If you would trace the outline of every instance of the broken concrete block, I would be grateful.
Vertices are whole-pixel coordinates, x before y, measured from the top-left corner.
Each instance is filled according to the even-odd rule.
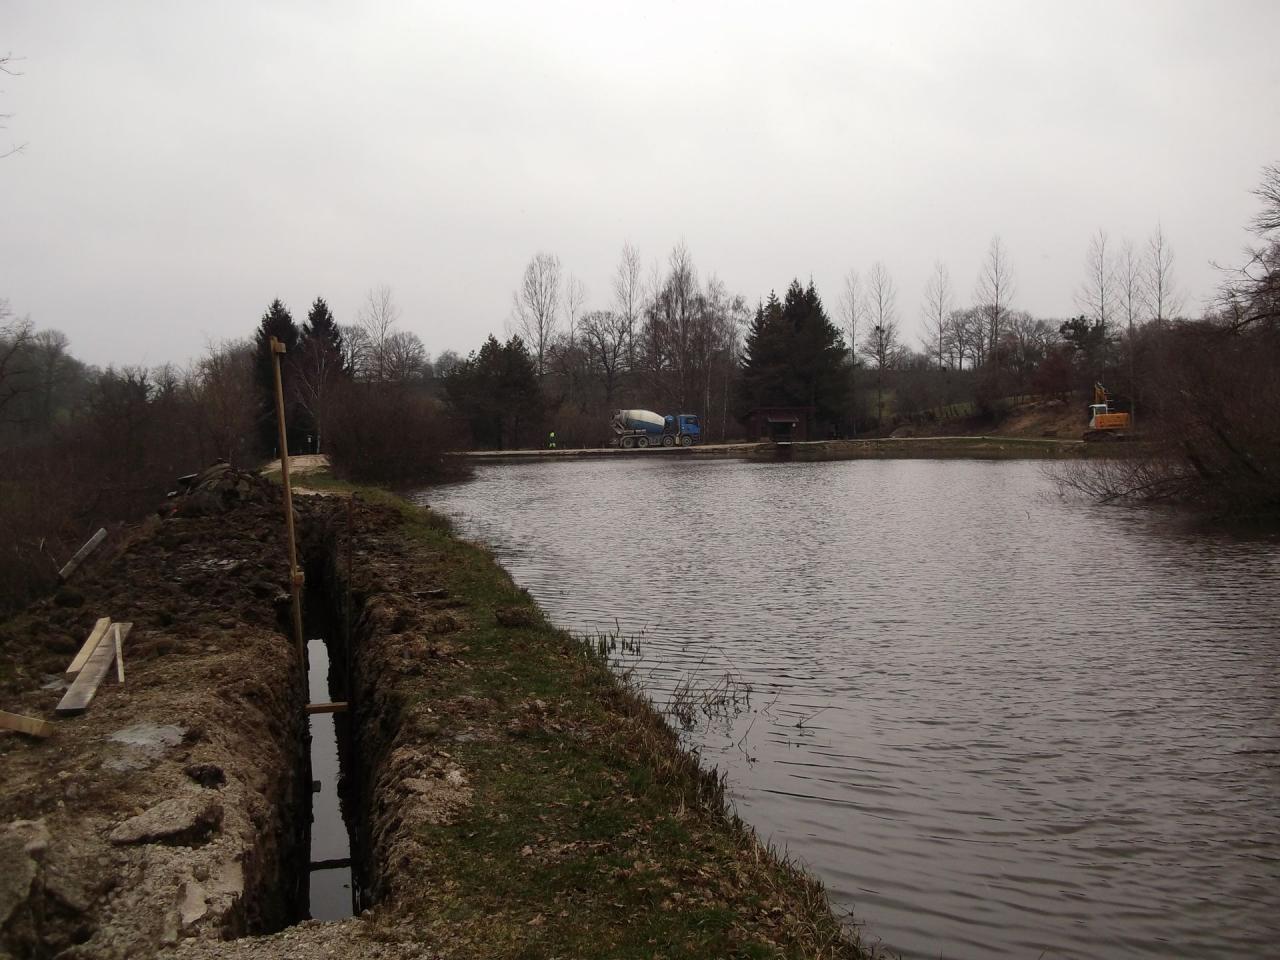
[[[109,836],[111,843],[119,845],[154,843],[196,845],[207,839],[208,835],[220,826],[223,818],[223,807],[215,798],[205,796],[171,798],[118,825]]]

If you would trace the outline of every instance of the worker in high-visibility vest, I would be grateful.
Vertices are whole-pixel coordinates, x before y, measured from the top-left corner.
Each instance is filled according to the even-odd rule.
[[[557,446],[556,441],[556,435],[554,430],[549,433],[548,449],[556,449]]]

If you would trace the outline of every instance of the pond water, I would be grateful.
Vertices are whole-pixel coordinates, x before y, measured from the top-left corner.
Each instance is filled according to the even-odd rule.
[[[689,739],[709,764],[726,771],[737,810],[760,832],[822,877],[836,906],[853,910],[865,937],[911,958],[1255,957],[1280,953],[1280,540],[1205,533],[1167,514],[1058,501],[1039,463],[918,460],[766,464],[653,458],[483,466],[472,481],[426,491],[419,498],[456,519],[464,535],[485,542],[558,624],[576,632],[639,635],[641,652],[626,663],[656,703],[694,711]]]

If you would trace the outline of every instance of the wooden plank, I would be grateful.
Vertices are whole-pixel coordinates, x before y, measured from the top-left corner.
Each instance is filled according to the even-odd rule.
[[[342,713],[348,710],[348,702],[320,702],[307,704],[306,709],[306,714]]]
[[[97,620],[87,640],[68,667],[64,674],[67,679],[73,679],[80,671],[106,632],[111,623],[110,617],[104,617]]]
[[[123,640],[121,624],[115,623],[112,630],[114,640],[115,658],[117,669],[118,682],[124,685],[125,677],[123,659]]]
[[[100,528],[76,553],[60,570],[58,575],[61,580],[67,580],[75,570],[103,541],[106,537],[106,528]]]
[[[116,648],[114,642],[100,642],[56,708],[56,712],[61,715],[70,715],[82,713],[86,710],[96,693],[98,687],[108,672],[115,657]],[[120,623],[119,627],[121,640],[128,636],[133,623]]]
[[[13,730],[31,736],[39,738],[47,738],[53,732],[53,724],[39,719],[11,713],[0,709],[0,729]]]

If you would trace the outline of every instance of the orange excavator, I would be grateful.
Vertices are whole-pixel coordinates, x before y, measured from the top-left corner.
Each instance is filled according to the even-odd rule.
[[[1109,394],[1101,383],[1094,383],[1094,401],[1089,407],[1089,419],[1088,428],[1082,438],[1087,441],[1124,439],[1133,424],[1130,412],[1115,412],[1111,410]]]

